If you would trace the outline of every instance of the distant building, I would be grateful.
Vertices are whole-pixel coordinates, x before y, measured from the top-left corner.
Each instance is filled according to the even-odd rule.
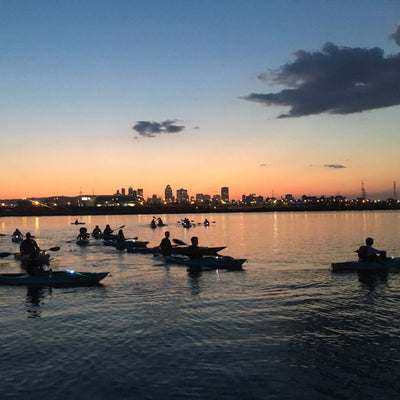
[[[168,184],[165,189],[165,199],[166,203],[170,203],[174,202],[175,199],[174,198],[171,186]]]
[[[186,189],[180,188],[182,189],[177,190],[177,194],[176,199],[177,197],[177,203],[179,204],[186,203],[189,201],[189,197]]]
[[[133,193],[134,191],[132,186],[131,185],[128,189],[128,194],[129,196],[133,196]]]
[[[221,198],[224,203],[229,203],[229,188],[227,187],[222,187],[221,190]]]
[[[143,200],[143,190],[142,188],[138,188],[137,191],[137,197]]]
[[[126,193],[126,192],[125,188],[123,188],[121,189],[121,193],[124,197]]]

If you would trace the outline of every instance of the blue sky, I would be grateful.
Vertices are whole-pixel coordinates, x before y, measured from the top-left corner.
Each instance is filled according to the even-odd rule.
[[[3,182],[0,198],[54,194],[75,195],[79,192],[110,193],[121,187],[143,187],[147,195],[162,194],[166,185],[170,183],[174,190],[184,187],[191,193],[218,193],[221,186],[229,186],[232,193],[283,194],[357,194],[362,178],[369,193],[389,192],[399,173],[396,149],[398,145],[398,105],[343,115],[320,113],[282,120],[276,118],[289,109],[275,104],[264,105],[244,99],[252,93],[278,93],[286,86],[257,79],[262,74],[294,62],[296,51],[320,52],[325,43],[361,49],[381,48],[386,56],[399,53],[399,46],[390,37],[400,20],[400,2],[396,1],[158,1],[118,1],[0,1],[0,40],[2,52],[0,59],[0,131],[2,135],[3,166],[0,178]],[[131,128],[141,121],[160,125],[166,121],[183,130],[172,133],[161,131],[148,138]],[[33,182],[26,175],[27,164],[35,176],[44,177]],[[400,85],[396,77],[392,85]]]

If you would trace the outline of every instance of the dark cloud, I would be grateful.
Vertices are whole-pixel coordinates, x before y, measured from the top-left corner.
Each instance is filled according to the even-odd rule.
[[[400,104],[400,53],[385,58],[382,49],[376,48],[367,49],[363,48],[339,47],[331,43],[326,43],[320,51],[312,52],[300,50],[295,53],[296,61],[281,66],[278,70],[262,74],[258,77],[262,81],[267,81],[287,87],[276,93],[253,93],[243,98],[247,100],[260,103],[267,106],[276,105],[290,107],[289,112],[278,116],[281,118],[296,117],[323,113],[338,114],[347,114],[393,106]]]
[[[392,35],[388,36],[395,41],[399,46],[400,44],[400,24],[398,24],[396,28],[396,30]]]
[[[328,168],[339,169],[346,168],[346,166],[339,164],[325,164],[324,166]]]
[[[140,136],[149,137],[155,137],[161,134],[170,133],[178,133],[184,130],[185,128],[184,126],[176,125],[177,120],[167,120],[162,122],[144,121],[139,121],[134,125],[132,129],[136,131]]]

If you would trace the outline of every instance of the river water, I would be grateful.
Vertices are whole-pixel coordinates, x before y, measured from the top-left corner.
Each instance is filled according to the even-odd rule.
[[[374,212],[262,213],[187,215],[196,223],[208,218],[211,222],[209,228],[199,224],[187,230],[179,226],[182,215],[161,215],[167,227],[149,229],[150,215],[78,217],[91,232],[95,225],[117,227],[125,225],[124,235],[150,241],[149,246],[158,245],[167,229],[172,237],[188,242],[191,236],[199,236],[200,245],[214,246],[227,245],[222,254],[248,259],[243,271],[205,271],[196,275],[181,267],[165,265],[161,257],[121,252],[92,239],[89,247],[78,247],[74,241],[80,227],[71,224],[76,217],[9,217],[0,219],[0,233],[11,234],[17,226],[23,233],[30,231],[43,249],[59,245],[62,250],[52,253],[51,266],[54,270],[110,271],[102,285],[86,288],[33,289],[25,287],[0,287],[1,399],[220,399],[400,399],[399,369],[400,365],[400,274],[363,276],[356,273],[331,274],[330,262],[355,259],[355,251],[368,235],[375,238],[375,247],[387,250],[388,255],[400,256],[400,213],[395,211]],[[0,260],[0,272],[20,272],[21,265],[11,256]],[[0,252],[18,251],[18,245],[11,243],[10,236],[1,236]]]

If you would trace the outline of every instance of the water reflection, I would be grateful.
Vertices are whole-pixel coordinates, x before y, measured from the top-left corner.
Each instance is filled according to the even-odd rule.
[[[387,285],[388,281],[388,275],[387,271],[361,271],[358,273],[358,277],[359,281],[362,285],[364,287],[372,291],[375,290],[376,287],[381,284]]]
[[[51,287],[46,287],[28,286],[27,290],[26,301],[27,310],[28,314],[28,318],[41,318],[41,303],[44,299],[47,294],[51,295],[52,291]]]
[[[200,282],[201,280],[202,272],[201,268],[198,268],[194,269],[188,268],[187,273],[188,271],[188,280],[190,287],[191,291],[191,295],[195,296],[200,294],[201,289],[200,288]]]

